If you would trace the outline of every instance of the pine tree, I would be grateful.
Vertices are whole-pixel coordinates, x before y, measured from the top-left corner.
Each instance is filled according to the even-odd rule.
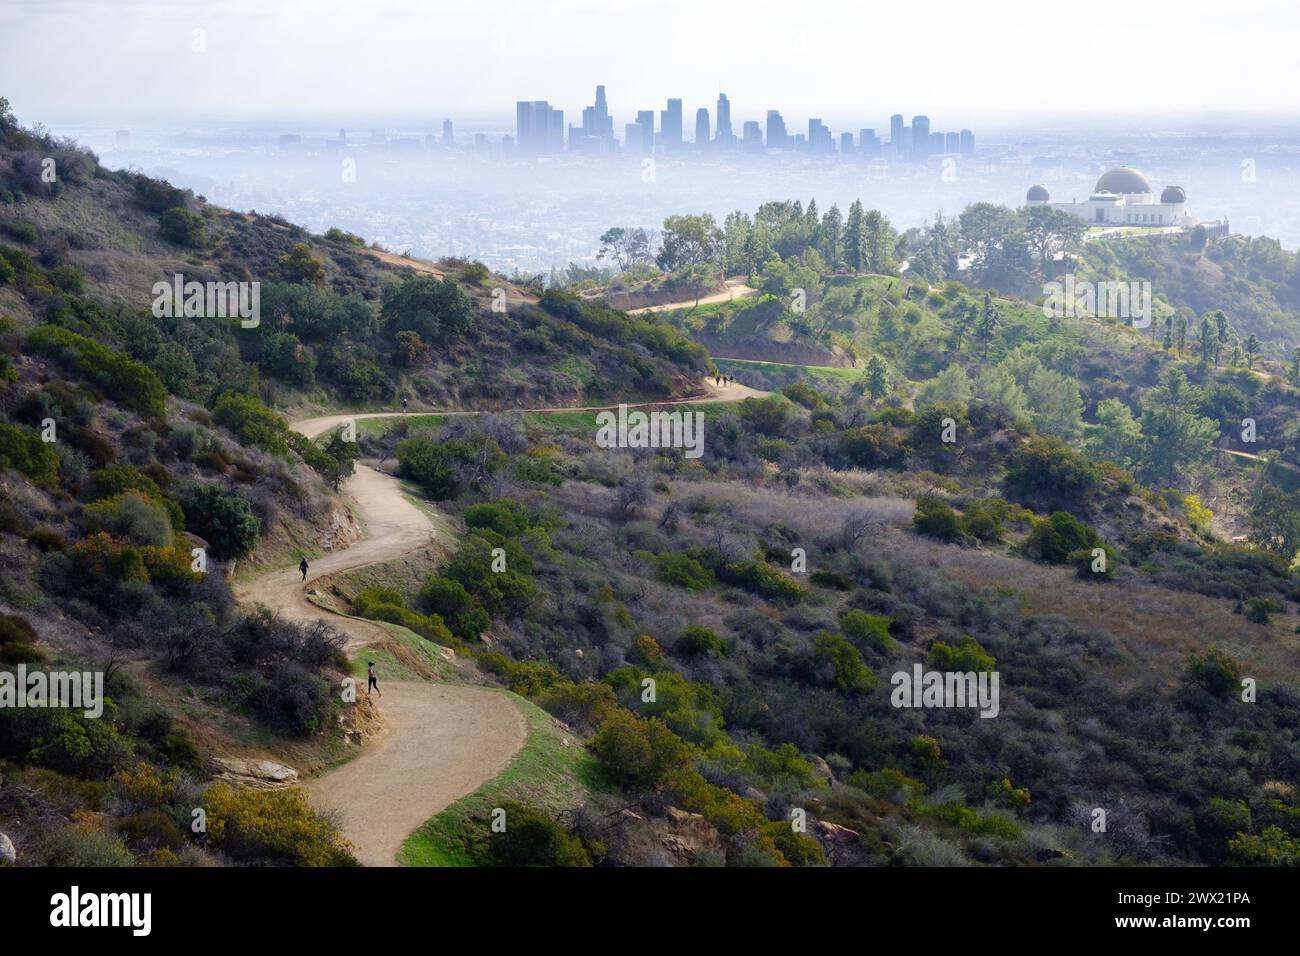
[[[873,354],[867,363],[864,375],[868,392],[874,400],[878,400],[888,394],[890,387],[889,369],[887,364],[878,354]]]
[[[983,356],[987,358],[990,346],[1001,325],[1001,314],[991,297],[991,293],[986,292],[977,332],[977,338],[983,343]]]
[[[843,258],[846,265],[855,272],[863,272],[864,218],[864,213],[862,205],[858,199],[851,204],[845,225],[843,244]]]
[[[1261,342],[1255,334],[1251,333],[1248,338],[1245,345],[1245,352],[1247,368],[1252,369],[1262,350]]]
[[[832,205],[823,218],[820,229],[820,243],[819,247],[829,269],[833,272],[838,271],[843,263],[843,217],[836,205]]]

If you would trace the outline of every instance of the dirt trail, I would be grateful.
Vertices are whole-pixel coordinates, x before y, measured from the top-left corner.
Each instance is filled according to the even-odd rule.
[[[460,685],[386,680],[381,672],[376,703],[385,720],[384,729],[355,760],[304,783],[314,807],[333,813],[364,866],[396,866],[396,855],[406,837],[436,813],[504,771],[527,738],[523,715],[503,692]],[[352,656],[387,635],[377,624],[329,614],[306,599],[316,580],[325,575],[392,560],[427,546],[440,532],[427,514],[407,500],[397,479],[360,463],[343,490],[353,501],[366,535],[347,548],[312,561],[305,583],[297,567],[268,571],[235,588],[242,603],[261,603],[289,620],[304,622],[323,619],[347,635],[347,650]],[[768,394],[740,384],[717,385],[709,378],[700,397],[656,404],[683,404],[739,400]],[[325,415],[296,422],[291,427],[311,438],[350,419],[400,417],[401,412]],[[536,412],[593,411],[616,406],[527,409]],[[437,412],[449,415],[476,414],[471,412]]]
[[[747,298],[757,294],[757,290],[747,285],[741,280],[727,280],[725,284],[727,288],[724,291],[701,297],[698,301],[694,298],[678,302],[660,304],[625,310],[626,314],[633,315],[693,307],[727,301],[739,298]]]
[[[433,815],[501,773],[526,740],[524,717],[506,695],[486,688],[385,680],[380,672],[378,707],[385,721],[384,729],[355,760],[304,783],[314,807],[333,813],[364,866],[391,866],[405,838]],[[378,625],[326,613],[305,597],[319,576],[391,560],[428,545],[435,532],[428,516],[404,497],[397,480],[361,464],[346,486],[365,528],[366,536],[348,548],[313,561],[305,585],[297,568],[266,572],[236,590],[241,601],[261,603],[294,621],[325,620],[346,634],[351,655],[387,634]],[[299,422],[293,427],[309,436],[327,428]]]

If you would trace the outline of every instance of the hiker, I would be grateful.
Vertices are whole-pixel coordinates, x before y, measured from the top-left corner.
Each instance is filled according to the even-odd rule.
[[[300,561],[299,570],[301,571],[303,583],[305,582],[308,570],[308,563],[305,557]]]
[[[407,413],[408,401],[409,401],[407,397],[402,397],[402,411],[404,415]]]
[[[368,661],[368,680],[367,695],[369,697],[372,690],[378,693],[382,698],[382,694],[377,685],[377,678],[374,672],[374,663]]]

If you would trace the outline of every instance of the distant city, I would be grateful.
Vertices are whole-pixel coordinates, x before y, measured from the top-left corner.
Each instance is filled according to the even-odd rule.
[[[607,104],[605,86],[597,85],[594,104],[582,110],[580,125],[567,125],[567,149],[572,152],[601,153],[621,150],[640,155],[685,150],[792,151],[824,156],[837,154],[843,158],[886,159],[893,161],[924,161],[933,156],[975,154],[975,137],[970,129],[946,132],[932,131],[930,117],[916,114],[908,125],[902,113],[891,116],[888,141],[882,140],[873,127],[842,131],[838,138],[820,118],[808,118],[807,133],[790,133],[779,110],[768,109],[764,125],[755,120],[745,121],[738,136],[733,126],[730,101],[725,93],[719,93],[713,118],[706,107],[696,109],[693,142],[685,140],[683,99],[668,98],[656,129],[655,110],[637,110],[635,121],[625,124],[622,142],[616,139],[614,121]],[[500,147],[532,155],[563,152],[566,147],[564,111],[551,106],[548,100],[516,102],[516,135],[502,137]],[[450,134],[450,125],[444,124],[444,146]]]

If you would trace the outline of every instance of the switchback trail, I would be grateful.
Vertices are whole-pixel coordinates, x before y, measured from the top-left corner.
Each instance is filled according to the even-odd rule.
[[[333,813],[362,865],[392,866],[405,838],[438,812],[495,777],[507,767],[526,739],[526,726],[522,714],[506,694],[490,689],[463,685],[390,680],[380,673],[376,704],[385,721],[384,729],[357,758],[304,783],[314,807]],[[426,513],[407,500],[397,479],[360,463],[343,489],[354,504],[366,535],[347,548],[327,554],[311,563],[306,583],[296,567],[268,571],[235,588],[240,603],[261,604],[289,620],[305,623],[323,620],[345,634],[350,657],[387,635],[377,624],[327,613],[306,598],[317,578],[392,560],[427,546],[441,533]],[[331,415],[295,421],[291,428],[312,438],[350,419],[402,417],[400,412]],[[686,404],[760,397],[767,394],[739,384],[717,386],[709,378],[705,396],[656,404]],[[529,412],[596,411],[616,405],[584,408],[520,409]],[[465,415],[478,413],[411,410],[411,414]]]

